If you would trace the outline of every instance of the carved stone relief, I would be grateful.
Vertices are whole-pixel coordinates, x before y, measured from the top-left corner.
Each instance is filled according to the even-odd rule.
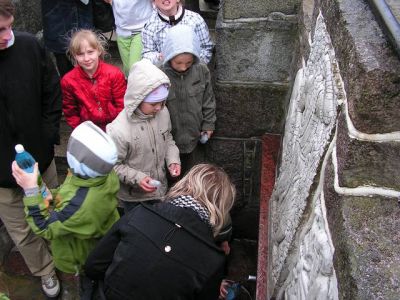
[[[329,235],[329,229],[323,213],[324,206],[321,202],[322,194],[314,193],[315,200],[310,199],[318,168],[321,164],[328,145],[332,138],[332,131],[336,123],[339,90],[336,78],[337,66],[329,35],[326,29],[321,13],[317,20],[309,57],[297,74],[289,106],[283,143],[282,160],[278,178],[271,199],[272,241],[272,285],[279,289],[276,285],[278,281],[282,287],[277,296],[289,299],[337,299],[336,279],[332,265],[333,248]],[[308,201],[312,203],[311,212],[302,228],[298,228]],[[292,257],[288,258],[288,253],[295,244],[298,251],[292,251]]]

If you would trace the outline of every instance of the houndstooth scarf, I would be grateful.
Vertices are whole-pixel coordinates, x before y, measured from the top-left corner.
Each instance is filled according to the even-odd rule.
[[[195,211],[199,216],[203,222],[210,226],[210,215],[209,211],[196,200],[191,196],[187,195],[183,195],[176,198],[170,201],[171,204],[175,206],[185,208],[189,208]]]

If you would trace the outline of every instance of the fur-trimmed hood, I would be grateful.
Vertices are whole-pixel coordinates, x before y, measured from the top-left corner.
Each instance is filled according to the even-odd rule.
[[[144,59],[134,64],[131,68],[128,79],[128,84],[124,99],[124,106],[125,110],[130,118],[134,112],[147,95],[151,92],[156,88],[162,84],[166,84],[170,88],[170,81],[166,74],[150,62],[150,60]]]

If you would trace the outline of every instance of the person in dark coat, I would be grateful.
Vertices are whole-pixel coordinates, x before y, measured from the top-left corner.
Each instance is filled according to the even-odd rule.
[[[0,217],[12,239],[18,248],[32,274],[41,278],[43,291],[50,297],[56,296],[60,290],[60,286],[54,271],[54,264],[45,241],[33,233],[25,220],[24,206],[22,200],[24,191],[18,187],[11,173],[11,164],[15,157],[14,145],[22,143],[26,150],[31,153],[40,166],[40,171],[44,180],[49,188],[54,188],[58,185],[57,178],[57,173],[54,160],[54,144],[59,143],[59,123],[61,116],[61,95],[59,77],[48,53],[35,37],[29,33],[14,31],[12,27],[14,16],[14,6],[11,0],[0,0]]]
[[[140,204],[119,220],[89,256],[84,267],[87,276],[100,282],[99,293],[108,300],[118,299],[153,300],[205,299],[209,300],[218,299],[220,285],[224,274],[225,254],[214,240],[229,219],[229,212],[233,205],[235,194],[235,189],[228,176],[221,168],[208,164],[200,164],[193,167],[166,195],[166,201],[152,205]]]
[[[73,64],[66,55],[66,51],[68,47],[70,38],[72,31],[80,29],[93,29],[93,20],[92,3],[88,0],[42,0],[41,3],[42,12],[43,34],[44,41],[46,48],[50,50],[55,56],[57,67],[61,77],[69,71],[73,69]]]

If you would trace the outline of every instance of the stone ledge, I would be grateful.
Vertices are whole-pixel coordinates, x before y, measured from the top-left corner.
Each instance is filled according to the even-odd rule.
[[[328,221],[333,243],[335,248],[334,261],[335,270],[337,275],[339,288],[339,299],[397,299],[400,292],[400,259],[398,253],[400,253],[400,237],[398,229],[400,225],[400,209],[396,199],[391,199],[375,197],[354,197],[337,195],[333,188],[333,167],[329,163],[324,189]]]
[[[296,25],[285,21],[269,22],[271,21],[263,21],[247,23],[225,23],[218,21],[216,29],[216,76],[218,80],[229,81],[239,80],[244,81],[249,81],[288,82],[290,79],[290,69],[293,58],[293,52],[295,40],[296,29]]]
[[[345,86],[349,107],[349,112],[356,128],[364,133],[384,133],[396,131],[400,131],[400,108],[398,104],[400,100],[400,62],[388,42],[365,1],[359,0],[330,0],[322,2],[322,13],[326,21],[328,30],[330,34]]]
[[[264,17],[268,16],[271,12],[279,12],[287,14],[291,14],[296,13],[300,0],[279,1],[281,0],[271,0],[267,1],[263,0],[254,0],[250,1],[236,0],[225,0],[223,10],[223,17],[226,19],[249,18],[255,18]]]
[[[339,116],[338,125],[337,148],[338,169],[339,185],[344,187],[353,188],[364,185],[371,186],[383,187],[396,190],[400,190],[400,163],[399,159],[400,147],[400,143],[396,142],[369,142],[356,140],[349,137],[344,115]]]

